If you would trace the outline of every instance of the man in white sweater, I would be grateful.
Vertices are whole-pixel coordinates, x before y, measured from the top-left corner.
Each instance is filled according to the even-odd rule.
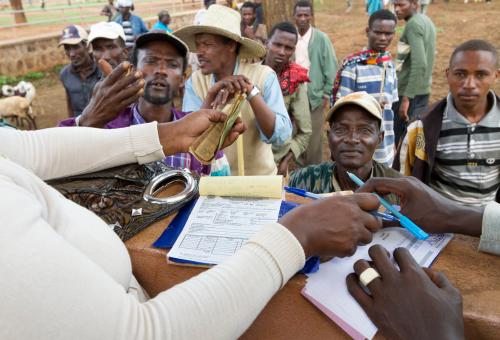
[[[306,256],[317,255],[344,256],[351,254],[358,244],[370,243],[372,232],[382,227],[380,221],[367,212],[379,207],[377,199],[371,194],[356,195],[348,199],[332,198],[315,202],[307,208],[297,208],[280,222],[266,226],[228,262],[214,268],[147,301],[132,274],[131,262],[125,246],[107,225],[93,213],[66,199],[42,180],[89,172],[133,162],[144,163],[164,158],[168,154],[186,151],[195,138],[208,128],[211,122],[224,120],[224,114],[210,110],[201,110],[177,121],[163,124],[151,123],[112,130],[86,128],[54,129],[25,132],[0,127],[0,215],[2,219],[0,230],[0,267],[2,271],[0,282],[0,339],[235,339],[243,333],[270,299],[304,264]],[[240,120],[226,141],[226,147],[245,129]]]

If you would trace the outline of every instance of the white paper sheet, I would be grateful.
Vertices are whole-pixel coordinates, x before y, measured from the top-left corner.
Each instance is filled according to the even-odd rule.
[[[219,264],[232,255],[252,236],[265,224],[277,221],[281,203],[281,199],[267,199],[234,197],[200,196],[177,240],[168,255],[169,260],[178,259],[207,264]]]
[[[358,248],[353,256],[343,259],[335,258],[326,263],[322,263],[318,272],[309,275],[306,286],[302,293],[307,298],[349,334],[353,339],[372,339],[378,330],[359,305],[348,292],[345,280],[346,276],[353,272],[353,264],[360,259],[369,259],[368,252],[369,247],[375,244],[383,245],[392,255],[393,250],[399,247],[404,247],[408,249],[419,264],[424,267],[429,267],[438,254],[452,238],[452,234],[441,234],[431,235],[427,241],[416,240],[405,228],[385,228],[375,234],[372,243]]]

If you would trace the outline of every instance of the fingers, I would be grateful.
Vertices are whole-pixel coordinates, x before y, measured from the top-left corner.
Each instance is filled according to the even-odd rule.
[[[380,194],[386,194],[390,193],[400,196],[407,194],[407,187],[406,183],[404,179],[394,178],[380,178],[372,177],[361,187],[355,192],[360,193],[365,193],[376,192]]]
[[[109,75],[112,71],[112,66],[105,60],[104,59],[100,59],[98,62],[98,65],[100,69],[105,77]]]
[[[219,105],[223,106],[226,105],[226,104],[230,98],[231,95],[231,98],[233,94],[227,91],[223,91],[222,94]]]
[[[378,230],[382,227],[382,221],[378,218],[366,212],[370,211],[377,210],[380,204],[378,199],[375,195],[371,194],[353,194],[352,197],[359,207],[360,209],[365,211],[360,212],[360,216],[364,225],[369,231],[374,232]]]
[[[379,200],[378,199],[375,195],[366,193],[360,194],[356,193],[352,195],[352,197],[361,209],[367,211],[375,210],[379,208],[380,204]]]
[[[358,303],[365,311],[369,316],[373,303],[373,298],[368,294],[365,291],[361,286],[355,273],[350,273],[346,278],[346,282],[348,291]]]
[[[232,144],[236,141],[239,136],[245,132],[247,128],[246,124],[244,124],[240,118],[237,118],[237,119],[226,139],[223,143],[222,148],[224,148]]]
[[[418,264],[410,253],[408,249],[401,247],[400,247],[394,250],[394,258],[396,261],[399,267],[401,272],[413,271],[417,271],[422,270],[419,264]]]
[[[379,245],[375,245],[370,247],[368,252],[370,257],[373,261],[375,267],[382,277],[387,278],[394,274],[398,270],[391,261],[390,258],[390,253],[383,247]]]
[[[209,110],[203,109],[205,110],[200,110],[197,112],[202,112],[202,113],[207,115],[209,120],[214,123],[220,122],[224,122],[225,121],[227,117],[223,112],[214,110]]]
[[[374,268],[372,268],[366,260],[359,260],[354,263],[354,270],[359,279],[361,280],[361,276],[366,270],[371,268],[377,270]],[[377,290],[380,287],[382,280],[380,276],[374,278],[366,284],[366,286],[372,293]]]
[[[125,61],[119,65],[113,70],[106,77],[104,81],[104,84],[109,85],[113,84],[125,74],[126,74],[131,66],[130,62]],[[108,63],[103,60],[103,62],[100,61],[99,65],[105,65],[104,62],[109,65],[109,63]],[[107,65],[103,67],[107,68]]]
[[[242,93],[247,93],[248,83],[245,79],[241,78],[239,78],[237,79],[241,90],[239,91]]]
[[[365,224],[365,228],[360,228],[360,231],[358,237],[358,245],[365,245],[370,243],[373,239],[373,233],[371,232],[371,228],[369,227]],[[372,217],[374,216],[368,215]]]
[[[446,276],[441,272],[437,272],[430,269],[429,270],[425,272],[427,273],[430,279],[440,288],[444,289],[448,289],[453,286]],[[430,276],[429,274],[430,271]]]
[[[228,98],[230,98],[229,95],[233,95],[237,92],[246,93],[248,92],[247,89],[251,83],[249,79],[247,77],[240,75],[236,76],[234,76],[228,77],[220,81],[220,85],[228,94]]]
[[[372,233],[377,231],[381,229],[383,225],[381,218],[378,217],[366,212],[362,211],[360,214],[360,216],[362,220],[362,222],[367,230]]]

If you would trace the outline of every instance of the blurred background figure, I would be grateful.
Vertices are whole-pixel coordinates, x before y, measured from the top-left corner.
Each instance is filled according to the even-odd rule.
[[[123,27],[126,38],[126,44],[127,48],[131,49],[134,45],[136,38],[140,35],[149,32],[145,24],[141,18],[131,13],[133,10],[133,4],[132,0],[118,0],[117,2],[119,14],[115,17],[114,21],[121,25]]]
[[[242,5],[241,10],[241,15],[242,19],[241,24],[241,32],[244,37],[261,42],[263,44],[265,44],[267,40],[267,29],[265,25],[258,22],[256,13],[255,4],[251,2],[247,1]]]
[[[158,22],[157,22],[153,25],[152,30],[163,30],[167,32],[168,33],[172,33],[173,31],[169,26],[171,22],[171,17],[168,11],[164,10],[163,10],[158,13]]]
[[[108,4],[103,7],[100,13],[101,16],[105,16],[108,17],[108,22],[109,22],[113,21],[117,14],[117,10],[114,4],[114,0],[108,0]]]
[[[420,4],[419,12],[422,14],[426,15],[428,7],[431,1],[429,0],[419,0],[419,6]]]

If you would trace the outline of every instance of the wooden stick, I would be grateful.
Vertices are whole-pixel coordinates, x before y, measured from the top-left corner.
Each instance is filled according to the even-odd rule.
[[[244,165],[244,154],[243,139],[243,135],[240,135],[237,140],[237,156],[238,172],[238,176],[245,176]]]

